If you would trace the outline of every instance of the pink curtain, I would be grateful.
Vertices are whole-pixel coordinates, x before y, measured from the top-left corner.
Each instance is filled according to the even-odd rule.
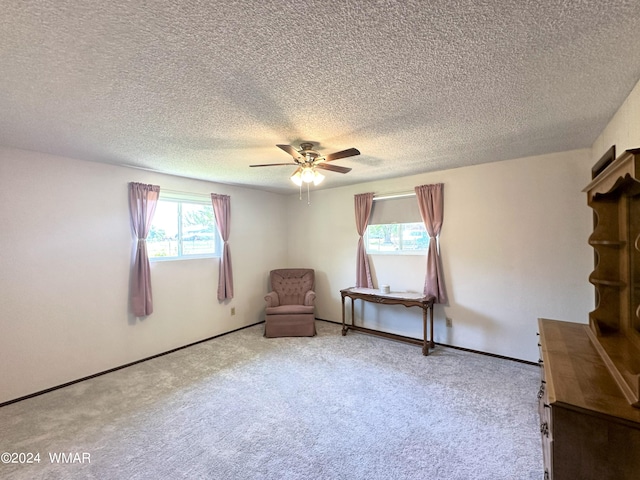
[[[356,276],[356,287],[360,287],[373,288],[373,285],[368,257],[365,249],[363,236],[366,231],[373,203],[373,193],[354,194],[356,224],[359,237],[357,251]]]
[[[441,229],[443,221],[443,189],[444,185],[441,184],[425,185],[415,187],[416,194],[420,212],[427,231],[430,238],[427,259],[427,268],[424,289],[424,294],[434,296],[436,303],[442,304],[447,302],[447,296],[444,284],[438,239]]]
[[[230,230],[230,221],[231,217],[230,202],[230,195],[211,194],[212,203],[214,211],[217,228],[223,240],[223,253],[220,262],[219,278],[217,296],[220,301],[233,298],[233,281],[232,266],[229,246],[228,241]]]
[[[146,239],[149,232],[159,196],[160,188],[159,186],[130,182],[129,187],[129,205],[132,228],[137,240],[132,276],[131,293],[132,312],[138,317],[150,315],[153,311],[153,307],[149,260],[147,252]]]

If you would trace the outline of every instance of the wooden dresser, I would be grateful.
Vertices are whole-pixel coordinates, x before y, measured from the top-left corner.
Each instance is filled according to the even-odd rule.
[[[545,474],[544,479],[564,480],[640,480],[640,408],[633,407],[622,392],[588,335],[589,325],[551,320],[539,319],[542,383],[538,394]]]

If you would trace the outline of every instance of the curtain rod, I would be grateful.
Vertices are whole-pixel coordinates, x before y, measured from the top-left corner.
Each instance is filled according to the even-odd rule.
[[[414,190],[414,192],[400,192],[396,193],[378,194],[374,194],[373,201],[379,200],[383,200],[397,198],[407,197],[416,195]]]
[[[182,191],[167,189],[165,189],[161,187],[160,190],[160,194],[164,193],[169,194],[179,195],[194,196],[199,196],[203,197],[210,198],[210,194],[197,193],[195,192]]]

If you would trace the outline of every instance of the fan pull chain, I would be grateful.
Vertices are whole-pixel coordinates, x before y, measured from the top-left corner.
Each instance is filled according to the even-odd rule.
[[[309,183],[306,183],[307,187],[308,205],[309,206],[311,205],[310,200],[310,190]]]

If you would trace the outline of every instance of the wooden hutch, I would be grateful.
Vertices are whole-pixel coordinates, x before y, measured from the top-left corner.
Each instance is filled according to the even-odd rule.
[[[595,269],[588,279],[596,288],[596,307],[589,315],[589,325],[539,319],[542,383],[538,395],[546,479],[561,480],[635,480],[640,479],[640,149],[626,151],[602,170],[584,190],[595,217],[595,228],[588,241],[595,251]]]

